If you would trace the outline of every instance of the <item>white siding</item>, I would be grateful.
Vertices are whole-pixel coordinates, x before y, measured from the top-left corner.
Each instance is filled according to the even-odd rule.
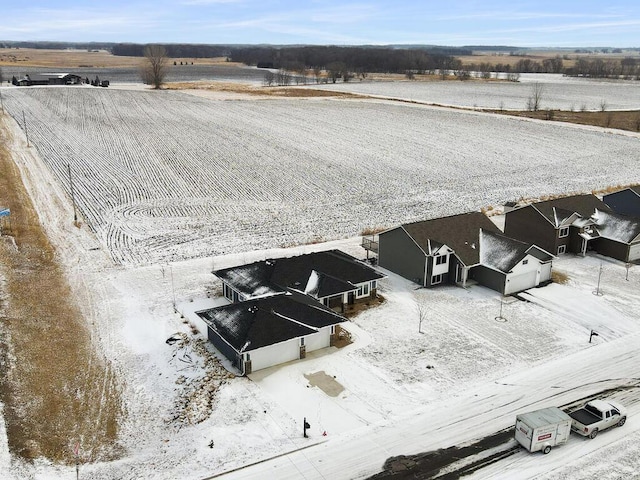
[[[262,369],[275,365],[298,359],[300,354],[299,341],[298,337],[284,342],[268,346],[248,352],[250,354],[252,371],[256,371]]]
[[[543,264],[536,258],[528,254],[524,259],[519,262],[506,277],[505,294],[506,295],[535,287],[543,280],[543,271],[550,276],[550,263],[549,266],[549,271],[543,270]]]
[[[250,355],[252,371],[255,371],[291,361],[299,359],[300,353],[300,338],[296,338],[284,342],[272,345],[248,352]],[[306,352],[309,352],[330,346],[330,338],[331,326],[322,328],[319,332],[304,337],[304,343],[306,348]]]
[[[630,245],[629,257],[629,261],[633,261],[640,260],[640,244],[636,244],[634,245]]]
[[[306,351],[309,352],[327,347],[330,345],[330,336],[331,326],[323,328],[317,333],[305,337],[305,341]]]
[[[540,265],[540,271],[541,269],[540,278],[540,283],[545,282],[551,280],[552,263],[548,262]]]

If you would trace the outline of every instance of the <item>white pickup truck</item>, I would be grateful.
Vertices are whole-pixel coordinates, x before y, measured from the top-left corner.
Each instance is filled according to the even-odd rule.
[[[587,436],[592,439],[596,437],[598,432],[613,426],[622,426],[626,421],[627,412],[621,405],[616,402],[607,400],[592,400],[580,409],[569,413],[572,420],[571,430],[583,436]]]

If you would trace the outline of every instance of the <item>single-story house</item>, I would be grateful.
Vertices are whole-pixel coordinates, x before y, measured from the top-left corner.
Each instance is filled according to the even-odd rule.
[[[337,250],[331,250],[292,257],[270,259],[211,272],[223,282],[223,295],[232,302],[239,302],[262,296],[291,291],[301,292],[310,295],[327,307],[343,311],[347,305],[375,298],[377,290],[377,281],[386,276],[346,253]]]
[[[498,291],[506,295],[537,286],[551,279],[551,263],[553,256],[539,247],[506,237],[488,217],[479,211],[405,224],[380,233],[377,244],[379,265],[427,288],[442,284],[455,284],[465,287],[473,283],[478,283]]]
[[[207,326],[209,341],[245,375],[255,371],[297,359],[305,358],[306,353],[333,345],[337,337],[338,326],[347,319],[307,295],[295,292],[287,292],[254,299],[202,311],[196,312]]]
[[[533,203],[505,212],[505,219],[504,234],[512,238],[532,243],[548,252],[558,255],[566,253],[571,253],[584,255],[588,249],[595,247],[591,242],[600,236],[595,227],[595,222],[591,217],[597,211],[610,213],[611,209],[594,195],[586,194],[565,197]]]
[[[640,185],[620,190],[603,196],[603,202],[615,212],[615,213],[629,216],[640,217]]]

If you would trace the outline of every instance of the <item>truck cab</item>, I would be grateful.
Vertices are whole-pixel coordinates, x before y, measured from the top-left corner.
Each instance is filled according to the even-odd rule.
[[[622,426],[626,421],[626,409],[616,402],[608,400],[592,400],[580,409],[569,413],[572,420],[571,430],[580,435],[595,438],[599,432],[613,426]]]

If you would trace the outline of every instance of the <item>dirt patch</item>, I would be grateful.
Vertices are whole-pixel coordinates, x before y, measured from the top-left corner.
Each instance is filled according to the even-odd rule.
[[[360,302],[356,303],[346,306],[346,311],[342,314],[346,317],[351,319],[358,315],[358,314],[371,308],[375,308],[385,302],[385,300],[383,296],[377,293],[376,297],[371,299],[364,302]]]
[[[251,96],[308,98],[319,97],[340,97],[359,98],[363,96],[342,92],[337,92],[292,86],[290,87],[276,87],[256,86],[244,84],[223,82],[176,82],[172,83],[167,83],[164,88],[171,90],[199,90],[213,92],[221,92],[239,94]]]
[[[310,386],[315,386],[319,388],[328,395],[332,397],[336,397],[344,391],[344,387],[334,379],[336,378],[329,375],[327,375],[324,371],[320,371],[315,373],[309,374],[304,374],[304,376],[309,382]]]
[[[10,229],[5,229],[0,246],[0,290],[0,377],[0,397],[4,405],[9,448],[12,454],[28,459],[42,456],[57,462],[70,463],[75,461],[71,447],[80,443],[80,457],[82,462],[113,459],[121,453],[117,441],[121,409],[120,391],[112,367],[96,352],[84,319],[73,299],[74,295],[57,260],[54,247],[49,243],[8,149],[11,139],[9,131],[2,122],[0,129],[0,204],[11,209]]]
[[[63,68],[98,67],[136,67],[145,61],[143,57],[121,56],[113,55],[107,51],[103,50],[96,51],[80,50],[52,49],[14,48],[0,48],[0,65],[19,66],[33,66]],[[179,64],[181,61],[191,64],[214,64],[239,65],[235,63],[227,62],[225,58],[170,58],[171,62],[175,61]]]
[[[576,111],[552,110],[528,111],[491,111],[494,113],[545,120],[549,120],[608,128],[624,130],[636,132],[640,132],[640,111],[636,110],[626,111],[605,111]],[[581,108],[578,104],[577,108]]]

